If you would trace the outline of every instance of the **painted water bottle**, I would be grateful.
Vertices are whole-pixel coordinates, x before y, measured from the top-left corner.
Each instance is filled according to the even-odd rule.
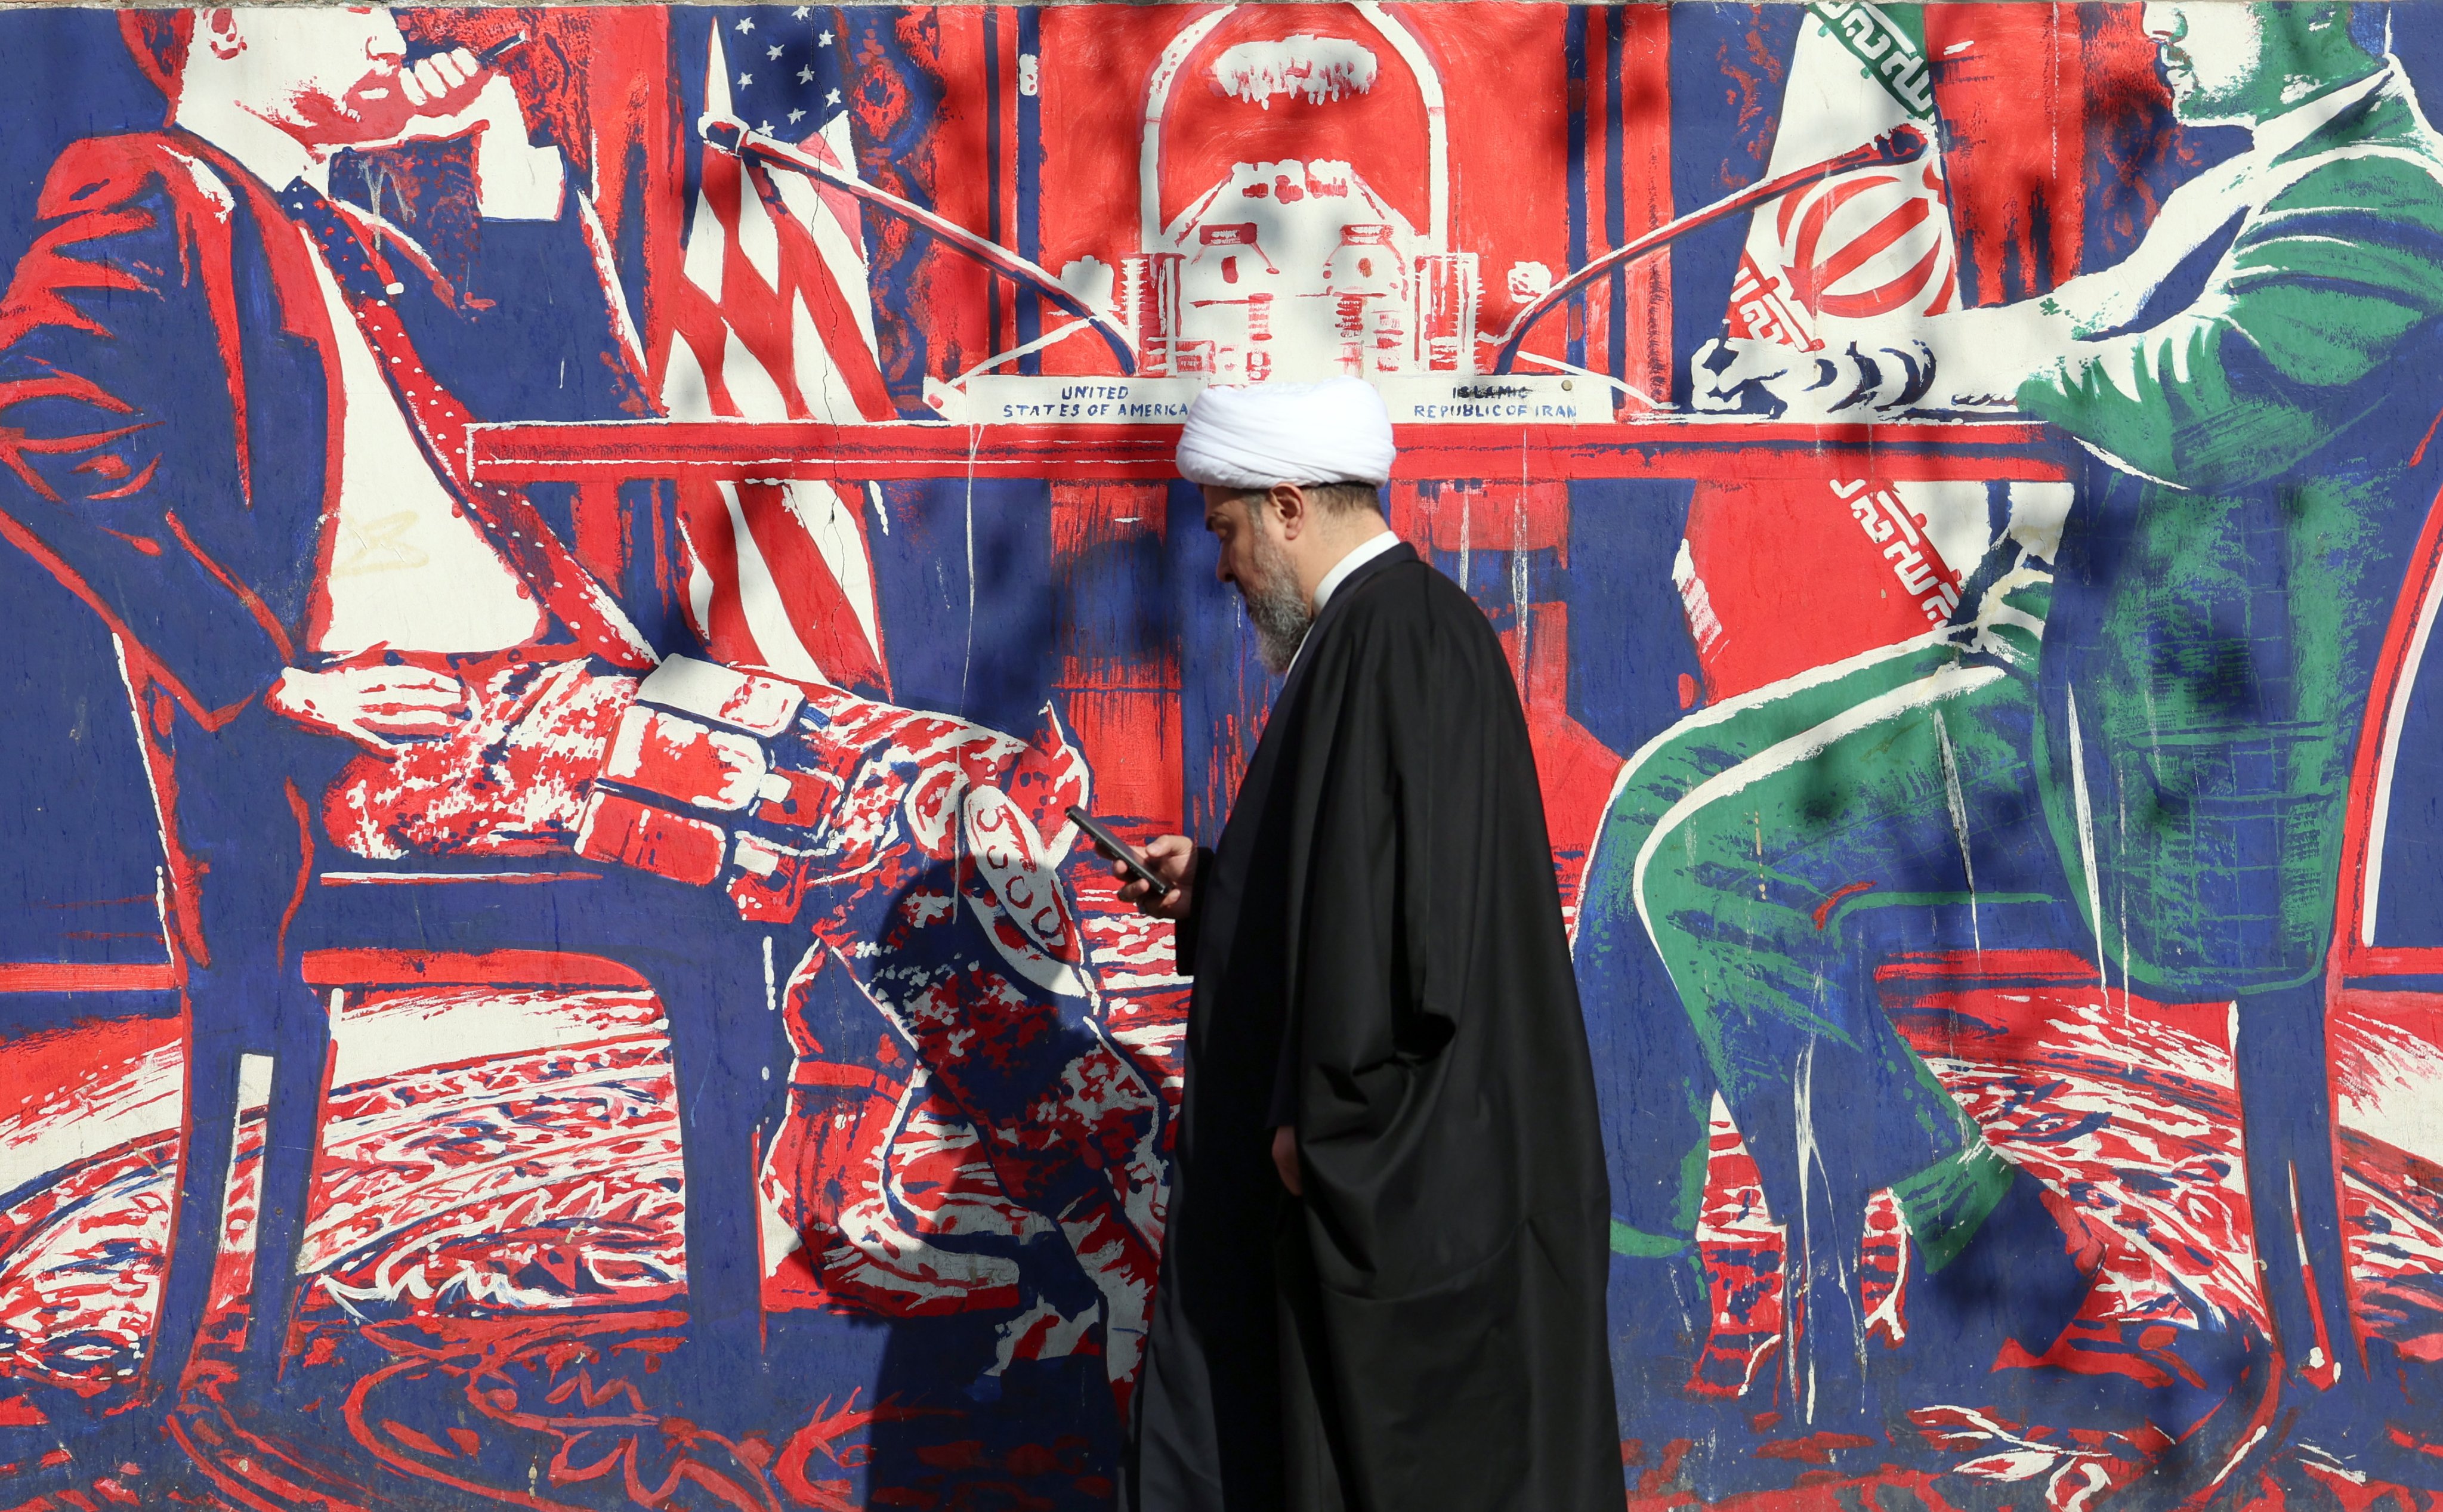
[[[1415,290],[1417,358],[1428,372],[1474,373],[1479,295],[1479,254],[1469,253],[1429,253],[1417,256]]]
[[[1174,252],[1124,255],[1120,260],[1115,302],[1121,323],[1135,339],[1138,375],[1155,377],[1170,375],[1172,346],[1178,335],[1182,255]]]
[[[1247,295],[1245,309],[1246,323],[1243,363],[1244,378],[1250,383],[1267,381],[1273,366],[1272,344],[1272,308],[1275,297],[1271,291],[1258,290]]]
[[[1325,262],[1325,292],[1332,305],[1340,371],[1355,376],[1402,371],[1406,365],[1406,282],[1402,258],[1392,245],[1392,227],[1378,223],[1355,223],[1342,227],[1341,243]]]

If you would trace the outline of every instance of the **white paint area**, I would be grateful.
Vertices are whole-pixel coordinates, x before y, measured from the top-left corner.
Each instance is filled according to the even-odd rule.
[[[472,521],[434,470],[321,257],[310,258],[328,312],[340,358],[341,394],[340,499],[326,587],[329,615],[314,645],[324,652],[358,653],[378,645],[405,650],[468,652],[502,649],[530,640],[542,626],[542,609]],[[399,375],[405,386],[426,381],[421,371]]]
[[[764,365],[749,352],[733,327],[725,326],[725,345],[720,370],[729,396],[733,412],[721,418],[780,419],[790,415],[787,400]]]
[[[174,1036],[169,1042],[128,1057],[85,1066],[83,1080],[76,1085],[55,1087],[20,1104],[0,1121],[0,1191],[13,1191],[49,1173],[61,1171],[117,1147],[177,1128],[183,1106],[183,1047]]]
[[[2379,1038],[2361,1035],[2353,1052],[2360,1066],[2341,1092],[2339,1117],[2346,1127],[2427,1160],[2443,1161],[2443,1101],[2435,1092],[2443,1084],[2443,1047],[2393,1030]]]
[[[564,991],[464,988],[361,998],[339,1017],[333,1085],[346,1087],[389,1079],[432,1066],[502,1060],[543,1049],[570,1047],[616,1038],[662,1032],[661,1012],[653,998],[644,992],[572,993]]]
[[[701,421],[716,418],[710,400],[708,381],[689,344],[682,337],[674,336],[670,343],[668,364],[664,381],[664,404],[667,419]]]
[[[237,1102],[239,1114],[260,1114],[268,1110],[276,1061],[272,1055],[250,1052],[241,1055],[237,1082]]]
[[[1987,501],[1987,486],[1983,482],[1941,481],[1896,483],[1891,485],[1951,571],[1964,578],[1975,571],[1992,539],[1992,527]]]
[[[1296,34],[1282,39],[1246,42],[1224,50],[1213,66],[1214,81],[1231,97],[1267,108],[1275,95],[1290,95],[1319,105],[1370,91],[1376,80],[1377,64],[1374,52],[1353,40]]]

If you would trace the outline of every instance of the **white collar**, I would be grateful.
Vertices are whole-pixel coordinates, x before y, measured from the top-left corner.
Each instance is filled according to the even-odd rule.
[[[1387,528],[1351,550],[1328,573],[1315,591],[1313,602],[1313,615],[1319,619],[1324,607],[1337,588],[1365,564],[1401,543],[1395,533]],[[1283,686],[1295,667],[1306,645],[1313,641],[1313,626],[1312,621],[1282,675]]]
[[[2253,131],[2253,151],[2268,159],[2289,152],[2343,111],[2368,98],[2398,75],[2397,62],[2388,54],[2381,68],[2361,80],[2315,98],[2257,124]]]
[[[229,101],[199,99],[181,101],[174,116],[174,124],[220,149],[276,192],[302,177],[318,191],[327,193],[329,164],[280,128]]]
[[[1326,574],[1315,590],[1313,600],[1313,610],[1318,617],[1337,588],[1365,564],[1400,544],[1397,535],[1387,528],[1352,549]]]

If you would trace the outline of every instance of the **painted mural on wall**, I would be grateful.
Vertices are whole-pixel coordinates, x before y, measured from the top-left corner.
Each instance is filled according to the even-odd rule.
[[[2443,1503],[2443,744],[2426,656],[2443,556],[2443,146],[2418,108],[2443,89],[2443,49],[2411,7],[1473,4],[12,11],[0,22],[19,86],[0,107],[0,536],[16,649],[0,687],[0,1502],[32,1507],[1100,1507],[1111,1504],[1161,1245],[1185,996],[1167,927],[1130,912],[1065,813],[1083,803],[1130,834],[1216,832],[1273,689],[1167,451],[1199,386],[1366,376],[1401,426],[1392,522],[1476,596],[1515,659],[1604,1095],[1614,1211],[1611,1321],[1627,1505],[2421,1508]]]

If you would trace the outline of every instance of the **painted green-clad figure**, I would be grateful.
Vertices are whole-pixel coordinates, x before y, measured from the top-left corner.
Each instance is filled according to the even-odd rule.
[[[2060,427],[2096,454],[2066,519],[2014,519],[1948,628],[1704,708],[1637,755],[1624,769],[1587,875],[1575,952],[1593,1017],[1623,1020],[1597,1052],[1613,1118],[1615,1324],[1644,1325],[1623,1349],[1663,1388],[1705,1326],[1693,1250],[1706,1113],[1718,1090],[1758,1162],[1768,1205],[1791,1234],[1791,1405],[1823,1422],[1858,1411],[1872,1348],[1857,1299],[1863,1208],[1872,1191],[1893,1188],[1910,1230],[1911,1394],[1978,1389],[2006,1339],[2042,1356],[2086,1289],[2032,1180],[1994,1152],[1880,1011],[1874,972],[1898,951],[2048,942],[2092,958],[2109,988],[2175,1002],[2234,1000],[2249,1183],[2282,1384],[2347,1454],[2383,1432],[2348,1329],[2323,1052],[2324,993],[2349,774],[2378,648],[2437,480],[2419,445],[2443,403],[2443,153],[2397,64],[2354,42],[2346,6],[2148,5],[2144,13],[2183,122],[2250,126],[2253,146],[2180,188],[2127,262],[2022,304],[1836,332],[1827,358],[1754,343],[1721,343],[1699,356],[1699,390],[1795,417],[2004,401]]]

